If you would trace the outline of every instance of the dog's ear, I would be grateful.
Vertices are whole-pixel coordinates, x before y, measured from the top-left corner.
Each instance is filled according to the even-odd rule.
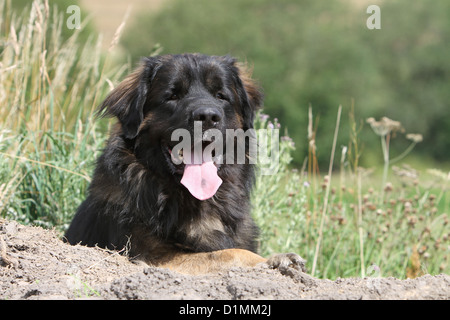
[[[243,115],[244,127],[243,129],[245,130],[253,128],[254,117],[257,110],[261,109],[263,105],[263,94],[261,88],[257,84],[252,78],[251,75],[252,71],[246,64],[242,63],[235,62],[234,65],[236,67],[238,75],[237,87],[237,91],[241,101],[243,109],[242,111]]]
[[[121,124],[125,138],[132,139],[137,136],[139,127],[144,117],[144,108],[147,98],[149,87],[159,67],[159,62],[157,58],[152,57],[148,57],[142,59],[139,67],[134,72],[129,75],[110,93],[99,107],[98,111],[98,115],[103,116],[114,116],[118,118]]]

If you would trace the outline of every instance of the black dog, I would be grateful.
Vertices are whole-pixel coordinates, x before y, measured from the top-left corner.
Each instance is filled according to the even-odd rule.
[[[179,141],[172,141],[172,134],[175,129],[184,129],[193,135],[195,120],[202,124],[202,133],[211,128],[225,134],[226,129],[252,129],[255,111],[262,106],[262,95],[244,67],[228,56],[220,57],[195,54],[154,56],[143,59],[139,68],[115,88],[100,106],[99,112],[104,115],[117,117],[119,121],[113,130],[103,154],[98,160],[88,197],[79,208],[65,236],[68,243],[117,249],[127,248],[128,255],[151,264],[193,274],[214,271],[233,266],[253,266],[264,261],[272,265],[291,265],[302,269],[304,261],[295,254],[278,255],[268,261],[256,254],[258,230],[250,215],[250,195],[254,179],[254,166],[248,163],[218,163],[217,158],[207,160],[202,159],[196,164],[174,163],[173,149]],[[200,150],[205,150],[209,142],[202,141]]]

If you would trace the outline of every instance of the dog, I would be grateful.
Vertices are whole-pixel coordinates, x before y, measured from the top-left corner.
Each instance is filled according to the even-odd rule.
[[[63,239],[73,245],[78,244],[127,251],[128,258],[141,260],[150,265],[171,269],[184,274],[199,274],[219,271],[235,266],[251,267],[265,263],[274,268],[289,267],[304,270],[304,259],[293,253],[282,254],[266,259],[257,254],[257,239],[259,232],[250,214],[250,196],[255,178],[255,165],[248,163],[218,163],[219,156],[213,153],[209,159],[200,157],[199,163],[189,163],[184,155],[184,162],[175,163],[174,155],[182,157],[181,152],[174,152],[178,141],[173,141],[173,133],[177,128],[193,134],[197,123],[201,125],[201,137],[208,129],[225,135],[226,130],[235,129],[247,130],[252,129],[255,112],[262,107],[263,96],[259,87],[251,77],[248,67],[229,56],[211,56],[199,54],[178,54],[143,58],[138,68],[121,82],[106,98],[99,107],[98,114],[118,118],[117,122],[111,131],[107,144],[97,162],[86,200],[79,207]],[[199,149],[203,151],[213,142],[201,141]],[[248,154],[248,139],[244,147]],[[225,154],[231,153],[232,149],[225,149]]]

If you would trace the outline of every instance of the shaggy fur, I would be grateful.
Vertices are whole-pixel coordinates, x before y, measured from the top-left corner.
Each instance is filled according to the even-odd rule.
[[[112,91],[99,108],[99,113],[106,116],[114,116],[119,120],[112,132],[103,153],[98,160],[87,198],[79,208],[65,236],[70,244],[81,244],[119,250],[127,246],[128,255],[154,265],[164,266],[186,273],[196,273],[207,272],[233,265],[254,265],[267,260],[256,255],[258,230],[250,215],[250,195],[254,179],[254,167],[249,164],[220,164],[217,175],[224,181],[213,198],[202,201],[194,198],[180,182],[182,169],[170,163],[168,152],[175,142],[171,142],[170,137],[174,129],[184,128],[192,132],[196,110],[206,106],[217,113],[218,120],[213,123],[203,122],[204,128],[213,127],[224,133],[226,129],[252,129],[255,111],[262,106],[262,93],[251,79],[247,70],[233,58],[227,56],[221,57],[192,54],[184,54],[144,58],[139,67]]]

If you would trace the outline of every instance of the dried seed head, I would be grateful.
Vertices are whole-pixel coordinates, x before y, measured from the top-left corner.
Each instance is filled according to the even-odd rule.
[[[367,203],[369,199],[369,196],[368,195],[364,195],[363,198],[363,203]]]
[[[418,249],[418,253],[421,255],[422,255],[426,252],[427,248],[427,247],[428,246],[424,245],[422,246]]]
[[[390,133],[393,132],[400,131],[404,131],[404,130],[400,122],[384,117],[379,121],[377,121],[372,117],[371,117],[366,120],[366,122],[370,124],[371,127],[376,134],[380,136],[385,136]]]
[[[407,181],[416,180],[417,180],[419,175],[417,170],[408,165],[405,164],[400,167],[394,166],[393,165],[392,169],[394,173],[395,174],[401,178],[404,178],[409,180]]]
[[[441,240],[439,239],[437,239],[434,244],[434,248],[437,249],[439,249],[441,242]]]
[[[407,218],[408,225],[411,227],[414,227],[417,222],[417,217],[413,215],[409,216]]]
[[[393,189],[393,187],[391,183],[389,182],[387,183],[386,184],[384,188],[384,191],[387,192],[391,192]]]
[[[407,134],[406,137],[409,141],[410,140],[414,142],[414,143],[418,143],[423,141],[423,136],[420,134]]]
[[[48,0],[45,0],[44,3],[44,8],[45,18],[48,19],[49,15],[49,5]]]
[[[20,46],[18,42],[17,35],[14,26],[11,24],[10,30],[11,42],[13,48],[16,55],[19,55],[20,51]]]
[[[130,13],[130,6],[125,13],[123,20],[116,30],[112,40],[108,49],[108,52],[111,52],[117,45],[118,44],[123,31],[127,20]]]

